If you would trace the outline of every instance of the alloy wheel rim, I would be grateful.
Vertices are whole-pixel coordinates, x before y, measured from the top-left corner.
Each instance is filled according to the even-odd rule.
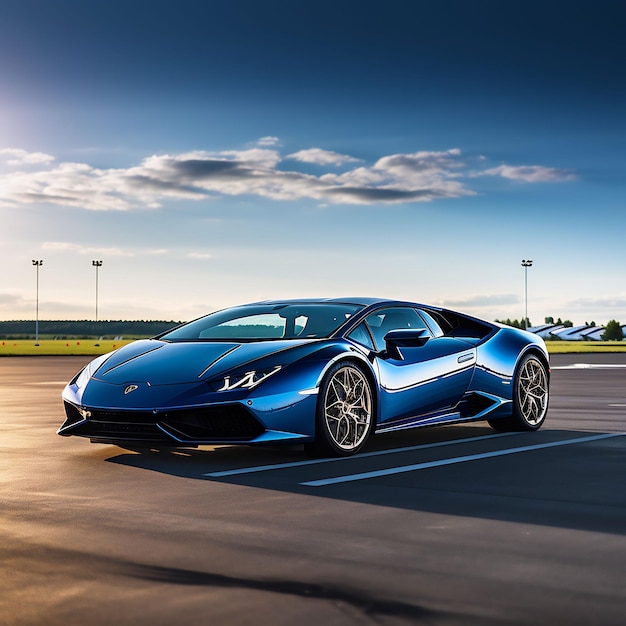
[[[523,365],[519,375],[518,390],[519,406],[522,418],[530,425],[535,426],[543,421],[547,409],[548,393],[547,377],[545,369],[541,363],[535,359],[528,359]]]
[[[347,451],[357,448],[367,437],[371,421],[371,393],[369,385],[364,375],[354,367],[345,366],[341,368],[332,376],[327,387],[324,408],[324,415],[328,431],[334,442],[340,448]]]

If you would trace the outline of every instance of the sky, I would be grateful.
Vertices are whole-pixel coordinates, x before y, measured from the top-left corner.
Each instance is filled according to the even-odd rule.
[[[0,9],[0,319],[35,319],[38,274],[32,260],[39,260],[39,319],[94,319],[96,300],[94,260],[98,260],[98,319],[188,320],[230,305],[276,298],[367,296],[396,298],[447,307],[488,319],[523,318],[525,307],[524,258],[534,262],[527,271],[528,317],[536,325],[546,316],[602,324],[614,318],[626,324],[626,38],[623,34],[626,5],[621,1],[517,1],[221,0],[3,0]]]

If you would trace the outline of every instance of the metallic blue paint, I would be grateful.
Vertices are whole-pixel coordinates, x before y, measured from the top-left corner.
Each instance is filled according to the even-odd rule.
[[[328,338],[248,341],[191,341],[169,342],[158,338],[137,341],[93,361],[68,384],[63,392],[67,418],[57,432],[62,436],[77,435],[99,442],[127,445],[157,445],[190,446],[220,443],[306,443],[315,441],[318,392],[327,372],[336,363],[346,361],[357,363],[372,385],[375,411],[375,433],[426,425],[511,416],[513,394],[512,383],[520,358],[532,351],[548,368],[548,355],[543,340],[532,334],[434,307],[413,303],[363,298],[344,298],[306,302],[352,303],[363,307]],[[401,345],[398,352],[375,350],[346,337],[369,316],[393,307],[426,311],[442,328],[428,330],[429,339],[422,345]],[[251,389],[237,387],[223,390],[225,377],[234,382],[252,371],[273,373]],[[280,301],[267,305],[298,304],[306,301]]]

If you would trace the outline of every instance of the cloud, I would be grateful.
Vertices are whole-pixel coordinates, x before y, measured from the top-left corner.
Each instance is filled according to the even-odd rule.
[[[626,293],[594,298],[580,298],[567,302],[566,306],[573,308],[585,310],[594,309],[607,309],[611,310],[620,309],[626,311]]]
[[[212,259],[213,255],[209,253],[199,252],[191,252],[186,255],[187,257],[192,259],[203,260]]]
[[[118,248],[108,247],[93,247],[67,242],[43,242],[42,247],[45,251],[60,252],[73,252],[79,254],[99,256],[135,256],[135,253]]]
[[[519,296],[512,294],[494,294],[490,295],[483,295],[471,296],[463,298],[444,300],[442,306],[458,309],[488,307],[509,305],[514,304],[518,304],[520,300]]]
[[[133,204],[118,186],[122,175],[121,171],[96,169],[86,164],[76,163],[62,163],[52,169],[40,170],[26,172],[22,171],[0,175],[0,198],[15,205],[37,203],[44,203],[98,210],[127,210]],[[127,181],[126,186],[131,189]]]
[[[478,173],[475,176],[499,176],[511,180],[520,181],[529,183],[550,182],[562,182],[576,180],[575,174],[570,170],[540,166],[517,166],[501,165]]]
[[[6,320],[27,319],[32,316],[33,320],[35,316],[35,299],[33,294],[32,299],[23,295],[12,293],[0,293],[0,320]]]
[[[318,148],[310,148],[287,155],[287,158],[293,159],[301,162],[325,166],[326,165],[340,166],[349,163],[359,162],[360,160],[350,156],[331,151],[325,150]]]
[[[278,145],[279,141],[279,137],[273,136],[266,136],[261,138],[257,141],[257,145],[264,147],[270,147]]]
[[[134,251],[111,247],[84,246],[79,244],[67,242],[43,242],[42,247],[45,251],[58,252],[71,252],[83,255],[118,257],[131,257],[139,255],[147,255],[152,256],[165,254],[169,252],[167,249],[141,249]]]
[[[407,174],[449,170],[462,167],[462,163],[456,160],[461,154],[460,149],[455,148],[447,151],[423,151],[407,154],[396,154],[384,157],[378,160],[374,167],[377,169],[383,169],[389,171],[393,171],[399,174]]]
[[[340,173],[328,171],[317,176],[294,169],[282,168],[283,158],[277,149],[259,146],[246,150],[229,150],[214,152],[200,150],[179,154],[164,154],[148,156],[137,165],[125,168],[97,168],[85,163],[60,163],[49,167],[50,160],[41,160],[38,167],[0,174],[0,206],[9,207],[35,203],[51,204],[100,211],[122,211],[159,208],[167,201],[178,200],[199,201],[231,196],[252,196],[280,201],[314,200],[323,205],[336,204],[403,204],[474,195],[474,191],[467,186],[467,179],[480,175],[499,176],[530,182],[544,182],[550,180],[572,180],[573,173],[539,166],[521,167],[502,166],[481,172],[469,171],[458,148],[442,151],[421,151],[383,156],[370,165],[360,165]],[[358,162],[353,157],[316,148],[294,152],[288,157],[296,161],[334,167]]]
[[[457,148],[441,152],[420,152],[390,155],[381,158],[371,167],[360,167],[341,174],[326,174],[321,177],[322,181],[336,185],[327,192],[331,199],[357,203],[429,201],[440,198],[451,198],[475,194],[459,180],[460,176],[459,171],[465,166],[460,159],[461,151]]]
[[[3,156],[10,157],[6,161],[9,166],[32,165],[48,164],[54,160],[53,156],[40,152],[36,152],[30,153],[25,150],[16,148],[5,148],[0,150],[0,155]]]
[[[23,298],[19,295],[7,293],[0,293],[0,307],[11,305],[20,304],[24,302]]]
[[[426,201],[443,197],[454,197],[453,194],[445,193],[441,190],[433,189],[404,190],[400,189],[384,188],[372,188],[368,189],[349,187],[339,187],[328,190],[326,195],[334,199],[343,203],[361,204],[405,202],[416,201]],[[467,195],[471,192],[465,192]]]

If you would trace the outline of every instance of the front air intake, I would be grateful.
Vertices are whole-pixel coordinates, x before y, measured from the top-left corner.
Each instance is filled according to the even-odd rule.
[[[177,436],[187,440],[199,441],[222,440],[252,440],[264,432],[264,428],[245,407],[238,404],[233,404],[169,411],[158,415],[159,422],[165,429],[173,431]]]

